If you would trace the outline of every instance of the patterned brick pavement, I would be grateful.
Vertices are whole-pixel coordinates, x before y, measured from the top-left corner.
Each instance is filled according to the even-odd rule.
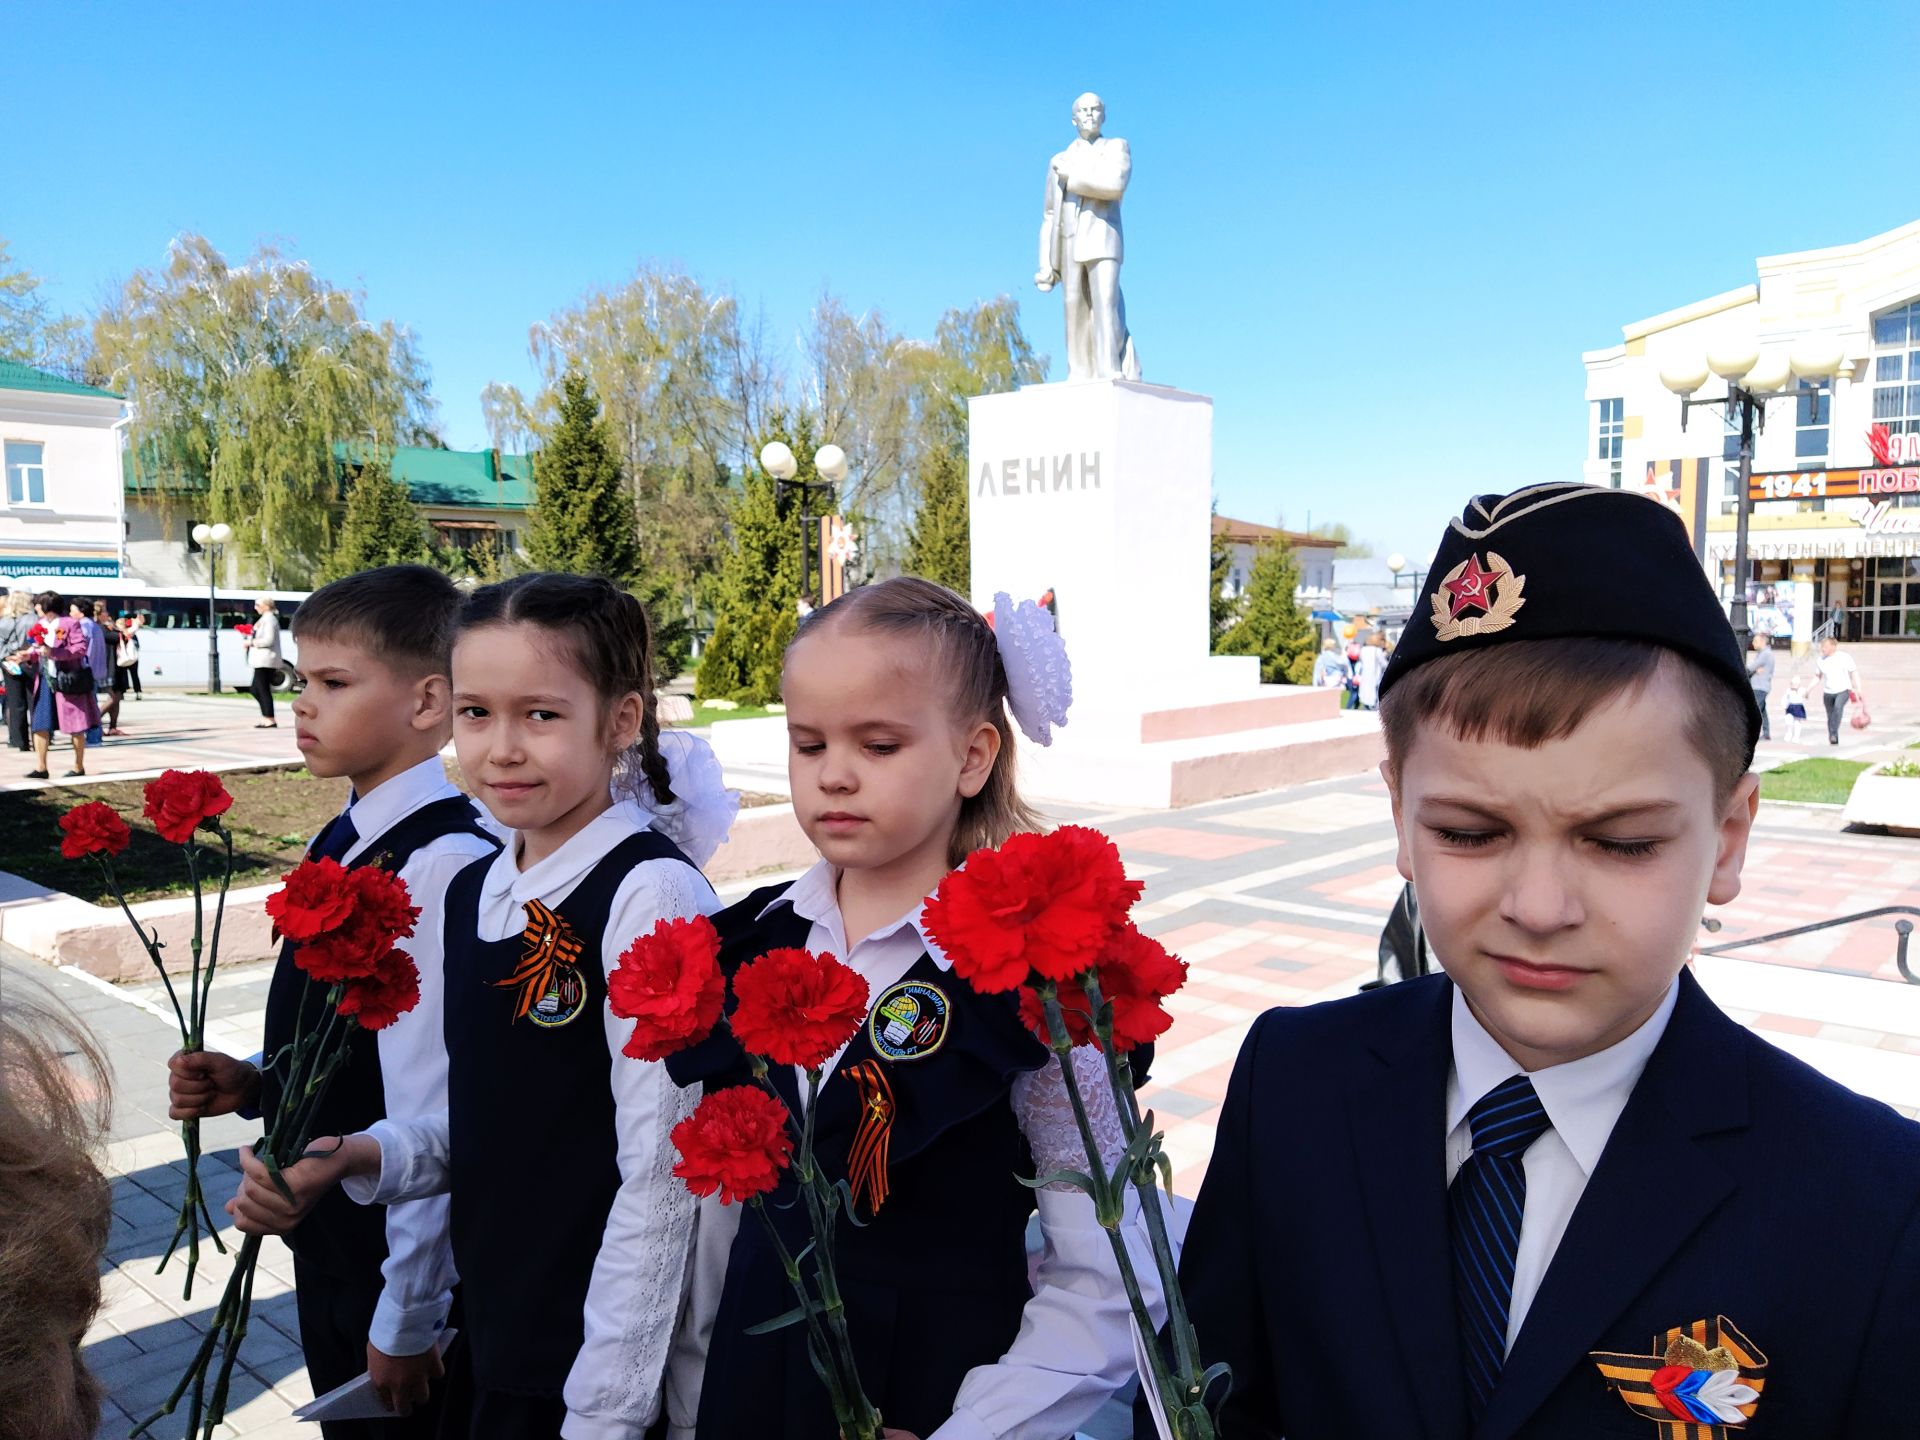
[[[1173,1003],[1177,1022],[1161,1047],[1145,1097],[1164,1125],[1181,1192],[1191,1195],[1202,1178],[1232,1063],[1250,1023],[1264,1009],[1350,995],[1374,971],[1378,929],[1399,887],[1384,786],[1365,776],[1170,813],[1062,812],[1059,816],[1108,829],[1146,889],[1141,923],[1192,963],[1192,983]],[[102,1435],[125,1435],[129,1418],[162,1396],[214,1301],[222,1268],[215,1257],[191,1304],[181,1302],[177,1270],[154,1277],[179,1187],[177,1136],[165,1121],[162,1064],[174,1043],[170,1019],[154,1006],[156,986],[115,990],[0,953],[0,984],[30,971],[52,986],[108,1038],[117,1072],[112,1161],[117,1214],[109,1256],[108,1307],[88,1338],[87,1355],[110,1386],[113,1406]],[[1702,981],[1735,1015],[1842,1080],[1920,1114],[1920,989],[1893,982],[1891,931],[1851,928],[1699,965]],[[1920,904],[1920,841],[1840,833],[1836,811],[1767,805],[1756,833],[1744,895],[1721,913],[1719,943],[1882,903]],[[312,1436],[285,1417],[308,1393],[293,1333],[285,1254],[269,1259],[258,1333],[245,1350],[246,1385],[226,1433],[253,1437]],[[267,966],[225,973],[215,994],[213,1044],[244,1053],[256,1047]],[[216,1196],[231,1188],[232,1152],[251,1128],[229,1118],[208,1125],[209,1183]],[[1122,1435],[1124,1422],[1111,1410],[1088,1433]]]

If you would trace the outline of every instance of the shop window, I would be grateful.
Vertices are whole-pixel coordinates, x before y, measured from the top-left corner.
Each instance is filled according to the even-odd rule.
[[[14,506],[46,504],[43,446],[40,442],[4,441],[4,461],[7,504]]]
[[[1892,434],[1920,432],[1920,299],[1873,318],[1873,364],[1872,421]],[[1920,495],[1903,495],[1893,498],[1901,506],[1920,505]]]
[[[1624,401],[1618,397],[1595,402],[1596,411],[1597,441],[1596,458],[1610,462],[1610,483],[1613,488],[1620,488],[1624,432]]]

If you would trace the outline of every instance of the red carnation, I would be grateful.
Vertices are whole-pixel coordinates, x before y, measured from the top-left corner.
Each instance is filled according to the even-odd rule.
[[[396,940],[410,935],[420,910],[411,904],[405,884],[399,878],[374,867],[360,867],[343,873],[342,888],[351,896],[352,910],[345,922],[298,946],[294,956],[296,966],[316,981],[329,984],[360,980],[375,975],[393,952]]]
[[[778,1064],[817,1070],[849,1041],[866,1017],[869,995],[867,981],[833,956],[795,948],[774,949],[742,967],[732,979],[737,1006],[728,1023],[743,1049]]]
[[[719,936],[706,916],[661,920],[650,933],[639,937],[622,953],[607,981],[609,1005],[614,1016],[638,1022],[622,1053],[639,1060],[660,1060],[705,1038],[719,1019],[724,999],[724,980],[718,965]]]
[[[1101,997],[1112,1006],[1113,1049],[1121,1054],[1157,1038],[1171,1026],[1172,1019],[1161,1003],[1186,982],[1187,964],[1129,924],[1118,933],[1106,957],[1096,966]],[[1060,982],[1056,991],[1071,1046],[1095,1043],[1089,1000],[1079,982]],[[1022,986],[1019,1000],[1023,1022],[1045,1043],[1050,1043],[1043,1004],[1036,989]]]
[[[61,848],[64,858],[75,859],[94,854],[117,855],[126,849],[131,839],[130,829],[116,812],[104,802],[94,801],[76,806],[61,817],[58,824],[64,833]]]
[[[1017,833],[998,849],[975,851],[963,868],[948,875],[923,911],[924,924],[960,976],[981,993],[1008,991],[1026,982],[1032,972],[1060,982],[1095,964],[1143,888],[1140,882],[1127,879],[1117,849],[1107,837],[1086,827],[1064,826],[1048,834]]]
[[[36,645],[42,643],[46,636],[46,627],[43,622],[36,621],[28,630],[28,638],[29,642]]]
[[[355,893],[344,866],[329,858],[303,860],[288,876],[282,888],[266,898],[264,908],[281,936],[297,941],[308,941],[343,924],[353,912]]]
[[[400,877],[375,866],[362,866],[348,871],[354,894],[357,921],[385,934],[392,940],[413,935],[420,908],[412,904],[407,886]]]
[[[347,983],[337,1009],[342,1016],[352,1017],[361,1028],[371,1030],[384,1029],[417,1005],[420,997],[418,968],[404,951],[393,949],[376,974]]]
[[[254,628],[252,624],[248,623],[241,623],[234,626],[235,633],[243,637],[250,638]]]
[[[776,1098],[753,1086],[737,1086],[706,1094],[693,1114],[675,1125],[670,1137],[681,1157],[672,1170],[696,1197],[706,1197],[719,1190],[723,1204],[737,1203],[771,1191],[778,1183],[780,1171],[788,1166],[793,1147],[786,1109]]]
[[[217,776],[209,772],[168,770],[145,786],[145,815],[164,839],[176,844],[188,844],[200,824],[230,809],[232,799]]]

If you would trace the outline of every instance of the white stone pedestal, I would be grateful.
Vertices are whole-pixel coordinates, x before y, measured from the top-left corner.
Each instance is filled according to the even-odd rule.
[[[1338,713],[1337,692],[1261,685],[1257,658],[1210,656],[1209,625],[1212,401],[1205,396],[1137,382],[1099,381],[1038,386],[970,400],[971,598],[985,612],[1002,589],[1019,601],[1054,591],[1060,632],[1068,645],[1076,693],[1069,721],[1049,747],[1021,746],[1021,787],[1035,796],[1102,805],[1168,808],[1365,769],[1378,761],[1379,737],[1370,720]]]

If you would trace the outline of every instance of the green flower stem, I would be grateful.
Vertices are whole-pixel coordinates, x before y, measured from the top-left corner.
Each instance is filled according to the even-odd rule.
[[[1160,1154],[1158,1140],[1130,1179],[1136,1189],[1168,1303],[1170,1326],[1182,1379],[1196,1391],[1202,1370],[1197,1339],[1187,1312],[1152,1161]],[[1141,1123],[1138,1100],[1133,1087],[1130,1063],[1113,1046],[1112,1007],[1100,993],[1096,972],[1089,972],[1083,979],[1114,1100],[1130,1144]],[[1191,1398],[1195,1403],[1201,1397],[1196,1393]]]
[[[761,1198],[756,1196],[746,1201],[765,1227],[791,1287],[799,1300],[816,1354],[824,1357],[823,1374],[837,1422],[844,1424],[849,1420],[848,1407],[831,1345],[796,1259],[786,1247]]]
[[[225,849],[224,862],[209,948],[207,954],[207,964],[194,1022],[193,1049],[203,1048],[207,1012],[213,977],[218,963],[225,904],[229,889],[233,865],[233,839],[230,832],[216,824],[216,830],[223,840]]]
[[[1168,1374],[1156,1339],[1157,1329],[1147,1308],[1128,1248],[1118,1229],[1124,1207],[1120,1200],[1125,1188],[1110,1176],[1094,1138],[1071,1059],[1072,1048],[1056,986],[1049,981],[1038,986],[1046,1018],[1050,1048],[1056,1056],[1088,1159],[1087,1177],[1093,1182],[1096,1211],[1110,1241],[1152,1374],[1148,1378],[1162,1398],[1163,1406],[1172,1417],[1185,1409],[1185,1393],[1196,1389],[1192,1365],[1183,1363],[1178,1374]],[[1157,1235],[1149,1219],[1156,1265],[1171,1308],[1178,1294],[1177,1276],[1170,1276],[1160,1254],[1166,1239],[1163,1225]],[[1082,983],[1092,983],[1090,973]],[[1108,1054],[1110,1072],[1113,1057]],[[1100,1007],[1094,1002],[1096,1017]]]
[[[181,1035],[183,1048],[188,1044],[190,1030],[173,984],[168,974],[160,953],[162,947],[157,937],[157,931],[148,931],[133,914],[117,879],[117,874],[108,856],[95,855],[100,863],[110,892],[136,933],[161,979],[175,1014]]]

